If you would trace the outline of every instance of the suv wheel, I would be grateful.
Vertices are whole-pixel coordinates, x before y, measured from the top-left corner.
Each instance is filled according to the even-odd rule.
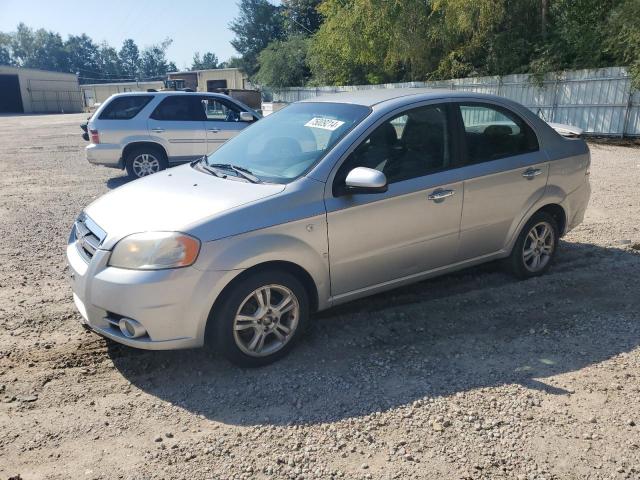
[[[210,317],[211,327],[208,331],[211,344],[231,362],[242,367],[257,367],[269,364],[285,356],[292,348],[304,330],[309,316],[308,296],[306,290],[296,277],[286,272],[274,271],[264,271],[254,274],[241,282],[237,282],[224,298],[220,306],[215,308]]]
[[[508,260],[511,270],[518,278],[525,279],[544,274],[549,268],[554,258],[559,240],[559,235],[557,223],[553,216],[545,212],[538,212],[530,219],[522,230]]]
[[[149,147],[140,147],[132,150],[127,156],[125,165],[128,175],[134,179],[146,176],[167,168],[167,161],[164,153],[157,149]]]

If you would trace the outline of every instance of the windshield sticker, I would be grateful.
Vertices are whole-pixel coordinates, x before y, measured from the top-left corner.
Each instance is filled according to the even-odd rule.
[[[304,125],[307,127],[310,127],[323,129],[333,131],[342,126],[345,122],[333,119],[327,118],[318,117],[314,117]]]

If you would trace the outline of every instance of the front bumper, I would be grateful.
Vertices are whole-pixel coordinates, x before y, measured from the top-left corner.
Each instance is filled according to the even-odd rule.
[[[178,269],[154,271],[139,271],[108,267],[109,251],[98,250],[88,262],[79,253],[76,242],[71,241],[67,247],[67,258],[70,271],[74,302],[82,317],[82,322],[96,332],[117,342],[133,347],[152,350],[161,350],[203,347],[206,322],[213,303],[226,283],[236,275],[237,271],[201,271],[192,267]],[[117,320],[122,317],[131,318],[141,323],[148,333],[136,339],[125,337],[117,326]]]
[[[120,145],[116,144],[93,144],[93,143],[85,147],[86,157],[89,162],[93,164],[114,168],[123,168],[122,155],[122,149]]]

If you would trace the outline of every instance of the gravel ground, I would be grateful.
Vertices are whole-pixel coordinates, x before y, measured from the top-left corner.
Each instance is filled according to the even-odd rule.
[[[571,479],[640,478],[640,149],[592,144],[592,198],[585,222],[563,240],[556,264],[545,277],[518,283],[494,263],[362,300],[317,315],[308,335],[291,355],[267,369],[241,370],[203,351],[139,352],[106,341],[81,329],[66,280],[64,250],[70,226],[82,207],[101,194],[126,182],[120,172],[87,165],[78,126],[84,115],[49,116],[0,117],[0,480],[20,475],[22,479],[223,479],[304,478]]]

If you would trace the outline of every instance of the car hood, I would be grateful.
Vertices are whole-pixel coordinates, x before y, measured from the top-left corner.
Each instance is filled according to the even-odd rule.
[[[133,233],[149,231],[177,231],[188,232],[191,227],[197,226],[228,210],[272,196],[283,191],[285,185],[271,184],[257,184],[221,178],[196,170],[189,165],[183,166],[160,172],[129,183],[114,190],[97,199],[86,208],[85,212],[107,235],[101,247],[109,250],[120,239]],[[202,237],[202,241],[210,240]]]

